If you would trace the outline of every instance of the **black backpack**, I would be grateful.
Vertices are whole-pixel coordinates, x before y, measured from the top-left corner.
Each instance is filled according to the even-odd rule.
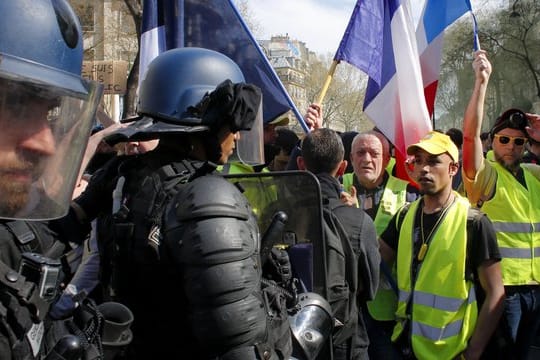
[[[335,213],[336,209],[345,205],[337,199],[329,199],[323,206],[323,220],[322,224],[326,245],[326,276],[328,293],[327,298],[331,306],[335,320],[335,327],[333,337],[333,344],[339,344],[348,339],[354,333],[358,320],[357,293],[362,287],[361,280],[359,284],[358,273],[358,260],[350,241],[349,236]],[[359,221],[364,220],[360,218]]]

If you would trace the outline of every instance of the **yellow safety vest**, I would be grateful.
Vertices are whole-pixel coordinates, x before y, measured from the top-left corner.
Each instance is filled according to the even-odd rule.
[[[418,359],[452,359],[465,349],[476,325],[478,311],[473,283],[465,279],[467,244],[467,219],[469,204],[467,200],[456,193],[456,199],[449,209],[429,243],[427,252],[418,269],[416,281],[411,280],[411,275],[413,240],[413,229],[416,213],[419,208],[419,200],[413,202],[404,218],[400,231],[397,255],[397,266],[399,297],[396,315],[398,320],[392,336],[393,342],[399,338],[408,320],[413,352]],[[411,314],[406,313],[408,301],[412,301]]]
[[[502,259],[501,264],[503,280],[504,285],[523,285],[540,283],[540,181],[533,176],[530,172],[524,169],[524,173],[527,189],[514,178],[512,174],[496,162],[490,162],[491,166],[497,171],[497,178],[495,194],[493,198],[485,202],[482,206],[482,211],[486,213],[493,223]]]
[[[394,215],[406,202],[406,190],[408,182],[390,175],[389,175],[374,221],[375,229],[376,227],[377,237],[381,235]],[[385,275],[381,272],[380,274],[379,287],[373,300],[367,302],[367,307],[370,314],[374,319],[381,321],[391,321],[395,319],[395,314],[397,303],[397,297]],[[344,174],[342,179],[344,188],[348,191],[353,184],[354,173]],[[395,265],[392,269],[392,274],[395,280]]]
[[[264,212],[269,209],[271,204],[277,200],[277,190],[275,186],[262,186],[259,179],[254,178],[252,179],[246,179],[243,183],[244,190],[243,194],[248,199],[253,211],[259,219]],[[217,170],[224,175],[229,174],[251,174],[255,172],[252,166],[239,162],[233,162],[218,166]],[[261,172],[270,175],[270,171],[265,167]]]

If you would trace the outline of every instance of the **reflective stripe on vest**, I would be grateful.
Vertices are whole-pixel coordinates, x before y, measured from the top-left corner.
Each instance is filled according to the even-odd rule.
[[[452,359],[467,347],[467,343],[475,328],[478,313],[474,287],[471,281],[465,280],[467,245],[467,218],[469,205],[466,199],[455,193],[456,198],[429,243],[427,252],[423,261],[419,266],[416,282],[412,283],[411,274],[413,241],[412,237],[414,221],[421,201],[414,201],[404,218],[400,231],[397,260],[398,285],[400,290],[396,315],[399,320],[391,337],[394,341],[400,336],[407,323],[410,322],[411,342],[413,350],[417,358],[437,358]],[[408,314],[407,309],[409,300],[413,300]]]
[[[451,298],[452,297],[441,296],[429,293],[420,291],[415,291],[413,299],[414,304],[427,306],[444,311],[453,312],[457,312],[464,302],[463,299]],[[408,302],[411,293],[400,289],[399,296],[399,301],[404,302]],[[469,304],[474,302],[476,299],[475,292],[473,291],[474,287],[470,287],[469,294],[467,299]]]
[[[495,195],[483,204],[482,209],[490,218],[495,229],[502,258],[501,265],[504,285],[526,285],[540,282],[540,210],[540,182],[524,168],[524,176],[527,185],[527,189],[517,181],[512,174],[495,161],[489,163],[497,171],[497,177]]]

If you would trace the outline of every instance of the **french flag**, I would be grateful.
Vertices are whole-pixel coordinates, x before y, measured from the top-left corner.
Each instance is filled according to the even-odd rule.
[[[292,100],[255,39],[231,0],[143,0],[143,7],[140,50],[140,59],[139,82],[143,81],[149,64],[159,53],[169,49],[183,47],[197,47],[209,49],[222,53],[235,61],[242,71],[247,82],[257,85],[263,93],[263,118],[265,123],[282,116],[290,111],[294,114],[302,127],[307,132],[308,128]]]
[[[334,58],[337,61],[345,61],[365,72],[369,77],[364,103],[364,112],[395,146],[398,169],[398,177],[407,178],[402,164],[406,156],[406,146],[416,142],[432,129],[431,116],[433,109],[440,67],[444,29],[471,8],[469,0],[426,0],[418,28],[415,32],[409,0],[358,0],[342,40]]]
[[[172,48],[183,47],[183,40],[178,22],[166,15],[177,14],[178,7],[183,4],[181,2],[166,0],[143,0],[143,11],[140,43],[139,84],[144,80],[149,63],[162,52]]]
[[[467,12],[472,10],[470,0],[453,0],[442,1],[428,0],[424,6],[416,32],[417,45],[420,56],[423,83],[427,107],[430,115],[433,114],[437,87],[438,83],[444,38],[444,29],[458,19]],[[475,42],[474,45],[476,51],[479,47],[477,37],[477,27],[476,20],[473,15],[474,25]]]

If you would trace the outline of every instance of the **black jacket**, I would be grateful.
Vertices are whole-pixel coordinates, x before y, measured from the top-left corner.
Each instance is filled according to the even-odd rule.
[[[380,255],[378,248],[378,242],[375,227],[371,218],[361,209],[354,207],[342,206],[335,209],[334,213],[339,220],[348,234],[353,248],[356,253],[358,261],[358,278],[362,280],[362,287],[359,292],[359,309],[365,301],[373,298],[377,290],[379,281]],[[341,186],[337,179],[327,174],[316,174],[321,186],[321,190],[323,202],[326,202],[340,198]],[[365,352],[369,341],[368,336],[361,312],[359,312],[358,319],[357,332],[353,339],[351,351],[353,355],[359,351]]]

